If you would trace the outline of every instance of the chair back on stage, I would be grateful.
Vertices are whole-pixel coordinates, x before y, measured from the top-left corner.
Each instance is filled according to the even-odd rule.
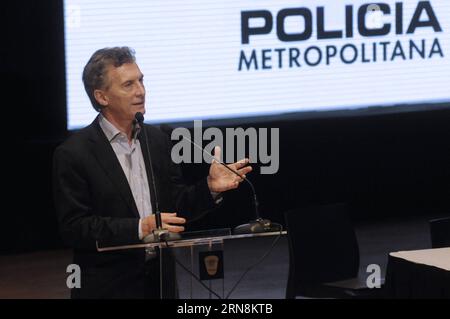
[[[430,227],[430,231],[432,246],[432,248],[437,248],[450,247],[450,217],[443,218],[435,219],[429,221]]]
[[[325,283],[357,278],[358,274],[360,257],[358,244],[354,230],[347,213],[347,208],[345,204],[334,204],[328,205],[291,210],[284,214],[288,233],[290,264],[288,282],[286,293],[286,298],[293,298],[297,295],[315,297],[342,297],[348,294],[344,290],[323,285]]]

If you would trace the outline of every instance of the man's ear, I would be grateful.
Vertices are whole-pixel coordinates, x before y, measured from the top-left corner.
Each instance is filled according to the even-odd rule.
[[[106,96],[104,91],[97,89],[95,90],[94,91],[94,96],[97,102],[103,107],[107,106],[109,104],[108,97]]]

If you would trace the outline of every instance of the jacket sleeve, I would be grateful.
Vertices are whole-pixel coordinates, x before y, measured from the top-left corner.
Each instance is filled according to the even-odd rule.
[[[99,246],[111,246],[136,243],[139,243],[138,232],[139,218],[131,218],[107,217],[97,215],[93,210],[92,194],[90,193],[87,173],[83,166],[83,162],[81,156],[76,152],[60,146],[55,152],[53,159],[53,185],[54,201],[57,214],[60,231],[63,241],[71,247],[77,249],[96,249],[97,240]]]

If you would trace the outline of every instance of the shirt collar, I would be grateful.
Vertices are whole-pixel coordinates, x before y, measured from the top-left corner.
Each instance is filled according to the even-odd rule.
[[[105,134],[109,142],[111,142],[117,135],[121,134],[121,131],[118,129],[110,122],[100,113],[99,116],[99,122],[100,126]]]
[[[99,123],[109,142],[111,142],[119,135],[125,133],[123,133],[110,122],[100,113],[99,116]],[[138,124],[140,123],[135,123],[133,130],[133,138],[136,139],[142,127]]]

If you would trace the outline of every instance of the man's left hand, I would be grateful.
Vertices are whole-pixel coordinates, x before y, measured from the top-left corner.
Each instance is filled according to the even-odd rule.
[[[229,190],[237,188],[239,184],[243,179],[219,163],[220,159],[221,151],[220,147],[216,146],[214,150],[214,154],[215,160],[211,164],[209,172],[209,176],[207,178],[208,186],[211,192],[220,193]],[[228,164],[227,166],[236,171],[243,177],[252,170],[251,166],[245,166],[250,162],[247,158],[232,164]]]

